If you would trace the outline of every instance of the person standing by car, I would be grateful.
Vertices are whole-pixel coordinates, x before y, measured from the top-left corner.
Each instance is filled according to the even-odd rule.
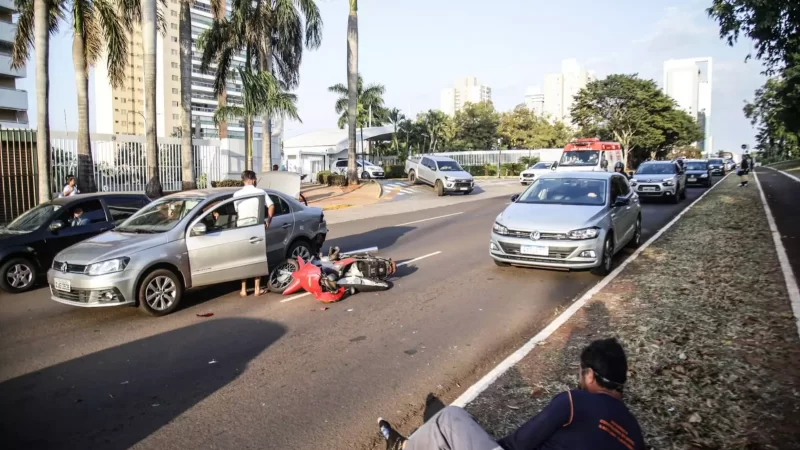
[[[233,197],[250,196],[256,194],[264,195],[264,203],[267,210],[264,226],[268,228],[272,220],[275,210],[274,204],[267,193],[263,190],[256,188],[256,174],[251,170],[245,170],[241,177],[244,185],[242,189],[234,193]],[[251,198],[234,202],[237,215],[236,223],[237,227],[241,227],[253,225],[257,222],[259,215],[257,198]],[[260,287],[260,278],[255,278],[255,287],[254,296],[259,296],[263,293]],[[246,280],[242,280],[240,296],[247,297]]]
[[[750,168],[750,162],[749,155],[745,154],[742,159],[738,173],[741,180],[740,187],[746,187],[748,184],[748,175]]]
[[[68,175],[66,178],[66,183],[59,196],[60,197],[67,197],[79,194],[80,192],[77,187],[75,177],[72,175]]]

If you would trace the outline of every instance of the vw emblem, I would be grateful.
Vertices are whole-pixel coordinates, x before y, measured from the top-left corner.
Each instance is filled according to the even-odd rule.
[[[539,231],[535,231],[531,233],[530,238],[533,240],[538,240],[541,238],[541,234]]]
[[[68,269],[68,266],[66,262],[65,262],[61,264],[61,266],[60,270],[64,273],[66,273]]]

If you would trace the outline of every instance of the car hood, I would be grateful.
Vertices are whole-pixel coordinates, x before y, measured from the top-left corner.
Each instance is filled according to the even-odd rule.
[[[511,230],[524,231],[565,232],[572,230],[594,226],[605,213],[606,206],[599,206],[540,204],[512,203],[497,217],[497,222]]]
[[[669,175],[653,174],[634,174],[633,179],[638,182],[663,182],[664,180],[668,180],[674,178],[674,174]]]
[[[441,172],[443,175],[449,178],[460,179],[465,179],[469,180],[473,178],[471,174],[465,171],[449,171],[445,172]]]
[[[552,170],[548,169],[527,169],[520,173],[523,174],[533,174],[536,176],[540,176],[544,174],[552,172]]]
[[[84,265],[116,258],[125,257],[153,247],[165,244],[167,240],[167,233],[149,234],[126,233],[114,231],[108,231],[72,246],[59,253],[55,259],[59,261],[74,264]]]
[[[4,228],[0,228],[0,248],[4,248],[13,245],[26,245],[30,240],[31,232],[21,232],[8,230]]]

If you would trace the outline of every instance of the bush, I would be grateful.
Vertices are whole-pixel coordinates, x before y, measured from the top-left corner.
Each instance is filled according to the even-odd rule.
[[[328,179],[332,173],[332,172],[328,170],[324,170],[317,173],[317,182],[320,184],[328,184]]]
[[[497,176],[497,169],[496,165],[492,164],[486,164],[484,165],[475,165],[463,166],[464,170],[471,174],[473,176]]]
[[[502,176],[516,176],[520,174],[525,169],[525,165],[520,163],[506,163],[501,165],[502,171]]]
[[[385,178],[405,178],[405,165],[388,165],[384,167]]]
[[[243,182],[240,180],[225,179],[227,180],[215,181],[211,181],[211,186],[215,188],[220,187],[220,188],[225,187],[240,187],[244,186]]]
[[[348,186],[348,180],[346,175],[331,174],[328,176],[328,180],[327,184],[330,186]]]

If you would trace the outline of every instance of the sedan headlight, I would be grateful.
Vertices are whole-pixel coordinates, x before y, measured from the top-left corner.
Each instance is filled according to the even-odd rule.
[[[591,239],[596,238],[599,234],[600,228],[596,227],[587,228],[569,231],[567,234],[567,238],[574,240],[580,240]]]
[[[493,226],[493,230],[496,234],[503,235],[507,235],[508,233],[508,229],[504,226],[496,222],[495,222]]]
[[[86,275],[96,276],[109,274],[119,272],[125,269],[130,259],[128,258],[118,258],[116,259],[108,260],[88,265],[85,270]]]
[[[666,186],[673,186],[675,184],[674,181],[675,180],[665,180],[664,182],[663,180],[663,185]]]

